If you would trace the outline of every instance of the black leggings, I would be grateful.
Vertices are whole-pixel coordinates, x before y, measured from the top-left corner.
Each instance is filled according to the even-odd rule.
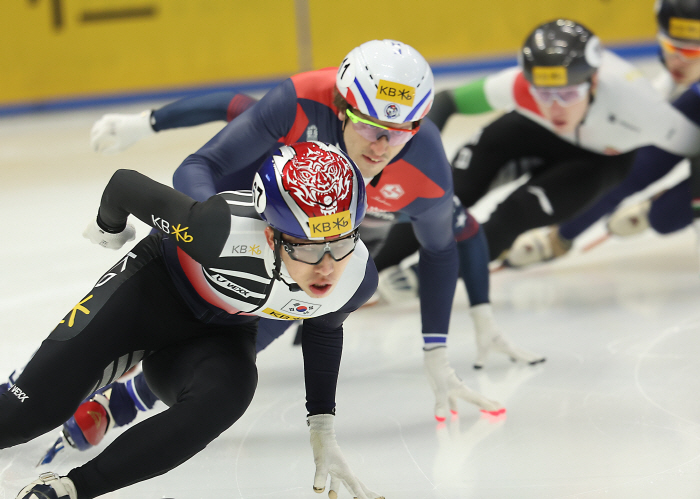
[[[494,121],[481,131],[477,140],[462,147],[452,161],[455,192],[465,207],[471,207],[485,195],[499,179],[512,180],[525,174],[530,174],[529,180],[513,192],[495,208],[488,221],[483,224],[492,260],[510,247],[519,234],[533,228],[562,222],[579,212],[623,179],[631,167],[635,152],[608,156],[592,152],[564,140],[552,132],[516,112],[511,112]]]
[[[157,237],[149,236],[142,241],[100,279],[94,288],[63,320],[43,343],[16,381],[15,390],[0,395],[0,449],[28,441],[63,424],[91,392],[115,379],[143,358],[143,368],[150,387],[170,407],[166,411],[147,419],[124,432],[96,458],[68,473],[78,489],[79,499],[88,499],[164,473],[190,458],[240,418],[251,402],[257,383],[255,352],[256,321],[226,324],[206,324],[196,320],[175,289],[163,262]]]

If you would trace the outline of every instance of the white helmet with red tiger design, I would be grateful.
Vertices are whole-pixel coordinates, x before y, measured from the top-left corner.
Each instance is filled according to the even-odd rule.
[[[345,58],[338,69],[336,80],[336,88],[351,106],[364,114],[382,121],[394,123],[403,123],[421,120],[427,113],[432,105],[434,94],[433,74],[429,65],[419,52],[410,46],[398,41],[390,40],[373,40],[356,47]]]
[[[256,174],[252,188],[256,210],[271,227],[287,235],[310,240],[324,240],[329,237],[346,235],[355,230],[363,220],[366,210],[366,195],[364,182],[358,169],[349,157],[336,146],[320,142],[305,142],[282,147],[267,159]]]

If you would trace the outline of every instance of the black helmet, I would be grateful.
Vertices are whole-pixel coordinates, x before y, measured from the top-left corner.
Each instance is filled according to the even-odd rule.
[[[574,21],[563,19],[558,19],[538,26],[527,38],[520,53],[520,62],[524,76],[533,85],[539,87],[559,87],[575,85],[589,81],[600,65],[602,54],[602,49],[598,38],[586,27]]]
[[[655,4],[656,19],[659,31],[670,38],[683,41],[688,41],[694,43],[700,43],[700,0],[657,0]]]

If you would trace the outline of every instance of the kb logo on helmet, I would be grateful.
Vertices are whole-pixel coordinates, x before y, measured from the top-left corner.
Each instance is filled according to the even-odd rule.
[[[416,89],[413,87],[397,83],[384,80],[380,80],[378,86],[376,98],[387,101],[394,102],[413,107]]]
[[[692,19],[685,19],[674,17],[669,18],[669,33],[671,37],[684,39],[700,40],[700,21]]]
[[[341,234],[345,232],[352,226],[351,221],[351,216],[350,211],[345,211],[334,214],[309,218],[310,237],[327,237]]]
[[[553,87],[566,86],[568,83],[567,72],[565,67],[561,66],[534,66],[532,70],[533,82],[536,87]]]

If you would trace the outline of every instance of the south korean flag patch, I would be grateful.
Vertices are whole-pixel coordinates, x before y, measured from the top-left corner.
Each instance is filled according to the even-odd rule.
[[[291,315],[300,316],[310,316],[315,314],[321,307],[321,305],[315,304],[310,303],[297,300],[292,300],[285,305],[282,310],[287,313]]]

